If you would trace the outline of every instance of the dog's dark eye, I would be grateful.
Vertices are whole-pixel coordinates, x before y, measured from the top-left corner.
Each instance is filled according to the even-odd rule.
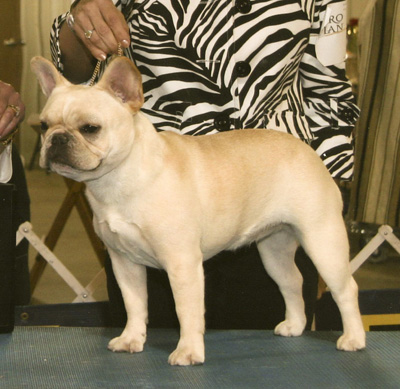
[[[43,133],[47,131],[48,129],[49,128],[47,123],[43,121],[41,121],[41,130]]]
[[[81,133],[86,134],[93,134],[99,131],[100,127],[95,125],[86,124],[79,129]]]

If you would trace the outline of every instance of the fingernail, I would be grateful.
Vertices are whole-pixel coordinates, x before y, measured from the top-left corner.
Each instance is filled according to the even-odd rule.
[[[129,44],[127,40],[122,40],[122,44],[126,49],[129,45]]]
[[[99,57],[100,62],[101,61],[105,61],[107,57],[105,54],[100,54]]]

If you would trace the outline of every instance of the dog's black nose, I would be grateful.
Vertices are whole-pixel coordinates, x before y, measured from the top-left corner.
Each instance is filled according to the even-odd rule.
[[[69,136],[68,136],[65,134],[54,134],[51,139],[51,144],[55,146],[58,145],[64,145],[68,143],[69,141]]]

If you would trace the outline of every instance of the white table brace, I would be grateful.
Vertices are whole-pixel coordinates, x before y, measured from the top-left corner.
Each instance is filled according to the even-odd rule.
[[[100,270],[88,285],[85,288],[68,269],[42,241],[33,231],[32,226],[28,221],[19,226],[17,233],[16,240],[17,246],[25,237],[35,249],[59,275],[68,285],[73,290],[77,296],[73,301],[74,303],[79,302],[92,302],[96,301],[93,296],[94,292],[99,285],[105,281],[106,277],[104,267]]]

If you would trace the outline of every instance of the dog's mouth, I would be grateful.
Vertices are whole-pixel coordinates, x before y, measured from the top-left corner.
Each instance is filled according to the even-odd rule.
[[[56,166],[65,166],[71,168],[75,168],[74,164],[66,157],[64,153],[60,153],[56,151],[52,148],[50,148],[47,155],[47,162],[46,167],[50,170],[53,165]]]
[[[65,151],[61,152],[52,148],[51,147],[48,151],[46,158],[45,168],[50,171],[53,171],[62,175],[70,173],[75,173],[91,172],[96,170],[100,167],[102,163],[102,159],[98,159],[96,164],[89,163],[89,158],[86,159],[82,158],[76,159]]]
[[[50,147],[47,148],[45,155],[45,160],[44,167],[49,170],[54,171],[62,175],[66,172],[68,173],[75,172],[77,173],[82,172],[90,172],[98,169],[102,162],[102,159],[97,157],[93,154],[88,152],[88,150],[76,143],[70,135],[66,134],[57,134],[57,138],[53,136],[50,140]]]
[[[101,165],[103,160],[99,160],[99,163],[94,167],[88,168],[80,167],[74,164],[67,160],[56,158],[58,159],[47,159],[47,163],[46,166],[47,170],[58,172],[66,170],[70,171],[81,172],[91,172],[97,170]]]

